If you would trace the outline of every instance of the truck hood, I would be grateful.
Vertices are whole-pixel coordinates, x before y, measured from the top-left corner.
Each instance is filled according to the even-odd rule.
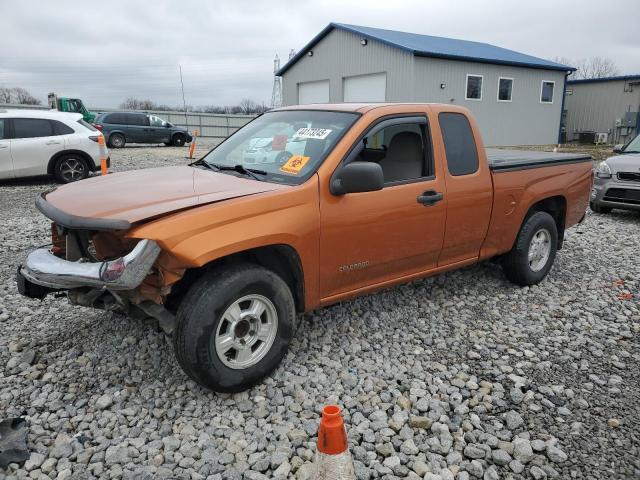
[[[606,162],[611,167],[612,173],[623,172],[640,172],[640,154],[625,154],[607,158]]]
[[[118,173],[96,177],[65,185],[44,195],[44,199],[54,210],[79,219],[100,219],[121,220],[131,223],[137,222],[160,215],[205,204],[276,190],[290,188],[289,186],[259,181],[187,166],[177,166],[148,169]]]

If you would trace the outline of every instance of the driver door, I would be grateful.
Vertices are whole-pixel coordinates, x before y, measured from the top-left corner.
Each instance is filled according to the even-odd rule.
[[[149,115],[149,133],[148,138],[150,143],[165,143],[170,141],[170,130],[168,127],[166,122],[160,118],[154,115]]]
[[[383,189],[378,191],[335,195],[321,195],[320,286],[321,304],[328,304],[365,288],[383,286],[396,280],[435,268],[443,243],[446,215],[445,186],[442,174],[435,171],[429,131],[426,115],[386,119],[371,127],[364,137],[356,161],[371,161],[381,164],[385,180]],[[420,202],[427,194],[441,199],[428,204]],[[329,179],[323,183],[329,185]]]

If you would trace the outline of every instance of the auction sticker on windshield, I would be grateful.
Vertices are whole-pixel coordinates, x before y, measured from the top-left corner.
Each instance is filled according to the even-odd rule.
[[[280,170],[284,172],[289,174],[298,175],[302,168],[307,164],[311,157],[307,156],[295,155],[289,158],[285,164],[280,167]]]
[[[300,128],[293,136],[298,138],[319,139],[326,139],[327,137],[332,131],[331,129],[315,128]]]

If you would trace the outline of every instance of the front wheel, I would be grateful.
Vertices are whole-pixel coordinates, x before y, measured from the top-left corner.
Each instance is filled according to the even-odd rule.
[[[174,146],[179,147],[183,146],[186,142],[186,138],[184,135],[180,134],[175,134],[172,139],[172,142]]]
[[[551,269],[556,255],[558,238],[556,223],[552,216],[546,212],[536,212],[528,217],[523,224],[517,238],[514,246],[511,251],[502,258],[502,266],[506,276],[511,282],[521,286],[527,286],[536,284],[543,280]]]
[[[208,272],[193,285],[181,303],[177,315],[177,325],[174,334],[174,350],[179,363],[187,375],[199,384],[218,392],[236,392],[244,390],[259,382],[276,368],[286,353],[293,332],[295,313],[293,296],[287,284],[276,274],[262,267],[251,264],[240,264]]]

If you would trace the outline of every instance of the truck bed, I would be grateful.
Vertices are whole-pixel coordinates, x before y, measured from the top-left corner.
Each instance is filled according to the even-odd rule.
[[[525,150],[517,150],[497,149],[487,148],[486,153],[489,166],[492,171],[506,171],[523,170],[532,168],[536,168],[558,164],[564,164],[588,162],[592,161],[592,157],[586,154],[572,153],[561,153]]]

